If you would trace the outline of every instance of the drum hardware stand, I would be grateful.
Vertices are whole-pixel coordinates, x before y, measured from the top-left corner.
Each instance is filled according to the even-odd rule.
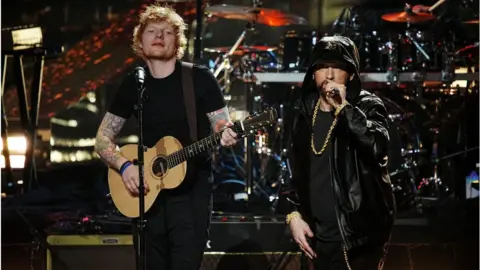
[[[275,131],[276,140],[280,140],[280,148],[279,146],[280,154],[280,160],[279,162],[281,166],[277,181],[277,188],[272,201],[271,212],[272,215],[276,214],[280,194],[284,185],[290,180],[292,175],[290,163],[288,156],[288,151],[289,141],[284,146],[285,122],[284,105],[280,103],[279,117]]]
[[[283,149],[285,150],[282,151],[280,163],[281,161],[281,167],[277,182],[276,192],[273,196],[272,204],[271,209],[271,214],[273,215],[276,213],[280,195],[284,185],[288,182],[287,179],[290,180],[291,178],[291,169],[289,160],[287,156],[287,150]]]
[[[412,30],[411,25],[409,21],[407,21],[407,25],[405,33],[405,37],[413,44],[418,52],[424,57],[427,62],[430,62],[431,60],[430,56],[428,54],[422,47],[418,42],[414,36]],[[405,12],[410,15],[413,15],[412,7],[409,4],[405,4]],[[425,61],[422,61],[422,66],[424,67],[425,65]]]
[[[250,196],[254,187],[253,161],[254,147],[255,141],[253,136],[246,136],[244,139],[245,151],[244,155],[246,178],[245,193],[246,191],[247,196]],[[254,93],[253,93],[255,85],[252,70],[247,69],[243,76],[243,79],[246,84],[246,109],[249,114],[252,114],[254,110]],[[251,31],[255,30],[256,20],[255,18],[253,21],[246,24],[246,28],[235,44],[229,52],[230,54],[234,52],[241,42],[245,40],[246,35],[247,31]],[[256,8],[261,7],[261,1],[253,0],[253,7]]]
[[[247,136],[244,138],[245,150],[244,157],[245,163],[246,181],[246,185],[245,185],[247,196],[251,194],[254,182],[253,176],[253,163],[254,145],[255,143],[254,136]],[[247,79],[246,86],[246,109],[249,114],[253,114],[254,99],[254,95],[253,90],[254,92],[253,74],[248,70],[244,78]]]
[[[421,199],[419,195],[419,191],[418,190],[415,182],[416,176],[411,168],[416,165],[415,161],[412,161],[413,164],[409,164],[405,166],[408,167],[408,171],[409,181],[411,185],[411,189],[413,193],[413,200],[414,206],[418,214],[423,214],[423,204]]]
[[[245,25],[245,29],[238,38],[234,45],[232,47],[227,53],[222,56],[223,60],[214,72],[214,76],[217,77],[221,71],[225,68],[225,65],[229,64],[229,58],[237,49],[240,45],[245,40],[247,32],[256,30],[255,29],[255,24],[256,24],[255,20],[251,22],[249,22]],[[261,7],[261,1],[255,0],[253,0],[253,4],[254,8]],[[220,59],[218,57],[215,63],[216,65]]]
[[[442,59],[445,64],[444,68],[442,70],[442,81],[445,82],[453,82],[455,76],[454,59],[455,53],[450,52],[447,48],[445,48]]]
[[[433,176],[427,179],[428,184],[433,182],[434,186],[434,194],[431,194],[434,196],[434,200],[442,199],[444,192],[449,192],[449,187],[444,183],[442,181],[438,173],[440,160],[438,154],[438,140],[440,130],[439,127],[432,127],[429,131],[433,134],[433,138],[432,153],[431,159],[433,163]],[[445,65],[442,71],[442,82],[452,83],[455,74],[454,71],[454,54],[450,52],[446,47],[443,56]],[[440,104],[440,100],[436,100],[435,105],[435,114],[438,118],[438,108]],[[423,96],[419,95],[417,100],[423,103]],[[423,87],[422,90],[423,93]]]
[[[36,44],[22,50],[2,50],[3,63],[4,67],[2,72],[5,73],[8,56],[13,57],[13,68],[15,73],[21,123],[24,134],[27,140],[27,147],[25,155],[25,165],[23,171],[23,179],[27,185],[27,191],[31,190],[33,182],[37,183],[37,177],[34,153],[37,135],[38,121],[40,101],[42,87],[43,70],[45,58],[49,56],[55,56],[60,50],[63,51],[63,47],[57,48],[53,48],[40,47],[42,44]],[[33,77],[31,85],[30,98],[30,107],[28,102],[25,78],[24,77],[24,70],[23,61],[26,56],[34,58],[33,73]],[[4,81],[3,77],[2,86],[2,100],[3,102]],[[1,120],[6,122],[6,119]],[[12,169],[7,168],[7,171]],[[7,134],[5,130],[5,136]]]
[[[8,123],[5,108],[4,96],[4,92],[6,72],[6,67],[8,56],[3,56],[3,62],[1,66],[2,71],[1,92],[1,135],[3,143],[3,149],[2,154],[5,160],[5,169],[1,172],[5,171],[5,176],[8,184],[13,182],[13,171],[11,166],[8,142]]]
[[[202,0],[196,0],[196,31],[194,43],[194,61],[198,61],[202,60],[203,56],[203,42],[202,37],[203,19]]]
[[[336,19],[332,25],[332,33],[334,34],[341,35],[345,35],[346,31],[349,27],[349,19],[345,16],[348,10],[349,15],[350,13],[351,9],[350,7],[346,8],[348,7],[344,8],[343,9],[341,13]],[[339,28],[342,27],[342,32],[338,33],[336,32],[337,28]]]
[[[430,57],[425,51],[422,47],[417,41],[416,39],[412,34],[411,30],[407,30],[405,33],[405,35],[410,42],[412,42],[417,50],[419,52],[420,52],[427,61],[431,61],[431,59]]]
[[[238,38],[235,43],[227,53],[217,58],[215,63],[222,61],[218,67],[214,70],[214,76],[217,77],[223,69],[224,73],[224,81],[225,85],[224,90],[224,96],[227,100],[231,98],[230,93],[231,82],[230,78],[231,74],[231,58],[233,54],[245,40],[247,33],[255,29],[255,20],[246,24],[245,29]],[[246,136],[244,139],[245,148],[244,155],[246,177],[245,178],[246,182],[245,189],[247,196],[251,194],[254,187],[253,174],[253,162],[254,146],[255,142],[253,136]],[[251,114],[254,112],[254,85],[253,70],[248,70],[248,64],[244,64],[242,60],[241,66],[244,66],[242,79],[246,84],[246,111]],[[254,1],[254,7],[257,7],[259,1]]]
[[[55,259],[55,262],[61,264],[60,268],[64,269],[68,268],[63,260],[59,259],[55,250],[52,246],[47,240],[45,236],[41,235],[40,233],[24,214],[20,208],[16,207],[15,210],[16,213],[28,227],[29,231],[33,238],[31,244],[32,246],[30,252],[30,269],[34,270],[34,262],[36,253],[40,250],[40,247],[46,250],[50,251],[52,259]]]
[[[399,80],[398,67],[398,61],[397,50],[393,42],[390,41],[385,44],[385,47],[388,52],[388,61],[389,65],[387,68],[387,79],[388,83],[386,83],[392,87],[396,86]]]
[[[238,38],[237,40],[230,50],[225,54],[220,57],[223,59],[223,60],[214,72],[214,76],[217,77],[223,69],[226,73],[228,71],[225,66],[230,63],[229,61],[229,57],[235,52],[240,45],[245,39],[246,34],[248,30],[249,29],[245,29]],[[219,58],[218,57],[215,64],[217,64],[219,60]]]

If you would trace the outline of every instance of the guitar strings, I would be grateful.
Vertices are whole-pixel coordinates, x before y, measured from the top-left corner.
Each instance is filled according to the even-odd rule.
[[[186,153],[182,154],[180,153],[183,151],[188,148],[192,146],[193,145],[188,146],[170,154],[164,159],[167,164],[167,166],[169,169],[171,164],[172,166],[172,161],[180,163],[174,165],[177,165],[183,162],[178,162],[182,159],[186,159],[187,158]],[[222,139],[220,138],[214,138],[220,136],[221,132],[218,132],[199,141],[195,144],[202,142],[206,144],[208,149],[208,143],[205,143],[212,140],[213,139]],[[160,159],[156,159],[151,165],[145,166],[143,167],[146,169],[150,169],[155,166],[156,166],[163,162]],[[213,146],[217,143],[213,141],[213,142],[209,143]],[[159,156],[154,157],[158,158]]]
[[[175,166],[183,162],[188,158],[187,153],[183,153],[183,158],[181,152],[190,147],[201,142],[203,142],[202,145],[206,143],[208,149],[208,141],[214,140],[216,141],[211,142],[212,147],[216,144],[217,144],[216,140],[220,140],[223,130],[220,132],[218,132],[212,135],[202,139],[193,144],[179,150],[173,153],[172,153],[165,158],[165,160],[167,164],[167,168],[172,168],[169,166],[174,164],[172,164],[172,160],[174,163],[178,162]],[[150,169],[158,165],[163,162],[159,159],[156,159],[151,165],[145,166],[144,165],[144,169]],[[236,130],[235,131],[238,135],[240,127],[234,124],[231,128]],[[244,129],[244,123],[240,123],[242,124],[242,129]],[[184,159],[184,161],[179,162],[181,161],[180,160]],[[158,158],[158,156],[154,157]]]

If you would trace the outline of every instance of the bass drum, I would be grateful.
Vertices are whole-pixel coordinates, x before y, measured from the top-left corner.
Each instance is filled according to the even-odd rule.
[[[379,95],[383,101],[388,112],[390,145],[388,152],[388,169],[396,201],[398,212],[407,211],[416,208],[417,211],[421,211],[421,209],[416,182],[418,171],[419,160],[425,151],[422,148],[422,142],[414,121],[412,119],[413,114],[406,111],[396,103],[387,97]]]

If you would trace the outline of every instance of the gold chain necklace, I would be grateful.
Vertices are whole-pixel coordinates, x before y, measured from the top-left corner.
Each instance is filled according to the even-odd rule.
[[[337,121],[338,115],[343,108],[347,103],[346,101],[339,106],[335,112],[335,117],[330,127],[323,145],[320,151],[317,151],[315,147],[314,140],[314,128],[317,115],[319,107],[320,107],[320,97],[317,101],[314,111],[312,122],[311,144],[311,147],[315,155],[321,155],[325,150],[327,146],[332,133],[337,123]]]

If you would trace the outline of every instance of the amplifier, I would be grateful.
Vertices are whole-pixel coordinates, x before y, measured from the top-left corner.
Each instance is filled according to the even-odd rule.
[[[87,269],[92,270],[102,270],[106,269],[127,270],[135,269],[135,252],[133,248],[133,241],[131,235],[52,235],[47,237],[47,242],[51,245],[51,250],[46,250],[46,270],[83,270]]]
[[[135,260],[135,252],[133,246],[132,235],[51,235],[46,239],[51,246],[51,250],[47,250],[46,255],[46,270],[107,270],[111,269],[120,270],[129,270],[136,269]],[[295,270],[300,269],[300,263],[301,257],[298,252],[275,252],[271,251],[265,252],[260,251],[230,252],[207,251],[204,255],[201,270],[230,270],[234,269],[251,270],[279,269],[290,270]]]

